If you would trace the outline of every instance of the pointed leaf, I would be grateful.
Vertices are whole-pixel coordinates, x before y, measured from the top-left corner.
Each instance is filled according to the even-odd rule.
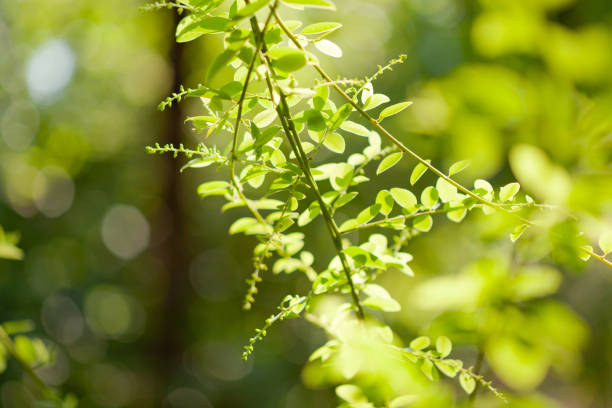
[[[395,115],[399,113],[413,104],[414,103],[410,101],[408,102],[404,102],[392,105],[384,109],[383,110],[380,114],[378,120],[379,122],[383,120],[388,117]]]
[[[399,162],[404,154],[401,152],[397,152],[389,155],[382,160],[378,166],[376,174],[378,175],[389,169]]]

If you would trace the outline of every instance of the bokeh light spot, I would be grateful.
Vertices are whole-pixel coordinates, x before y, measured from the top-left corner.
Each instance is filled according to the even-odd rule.
[[[26,81],[29,93],[34,101],[39,102],[50,102],[57,98],[70,82],[74,73],[76,61],[74,53],[66,41],[59,39],[50,39],[38,47],[33,53],[27,63],[26,72]]]

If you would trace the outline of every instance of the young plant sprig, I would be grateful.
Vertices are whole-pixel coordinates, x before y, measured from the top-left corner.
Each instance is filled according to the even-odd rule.
[[[387,96],[375,92],[373,82],[386,71],[405,60],[405,55],[395,59],[366,79],[332,79],[321,66],[310,46],[333,57],[341,56],[341,49],[325,37],[342,26],[337,22],[312,23],[300,31],[301,22],[283,20],[277,11],[282,4],[298,8],[335,9],[330,0],[235,0],[227,11],[223,11],[224,0],[186,0],[170,3],[167,7],[190,11],[178,25],[176,35],[179,42],[191,41],[205,34],[224,33],[224,49],[210,65],[206,83],[194,89],[182,88],[159,105],[162,110],[187,97],[199,97],[208,115],[186,118],[200,132],[230,135],[228,147],[219,150],[201,143],[197,149],[157,145],[147,150],[151,153],[183,154],[191,160],[182,168],[200,168],[215,165],[229,169],[229,180],[208,181],[198,187],[201,197],[222,196],[227,201],[222,210],[245,207],[251,216],[240,218],[231,225],[229,232],[256,236],[260,242],[255,248],[253,259],[254,271],[249,279],[244,309],[251,308],[269,258],[276,256],[271,270],[275,273],[303,272],[313,285],[307,295],[285,296],[277,314],[271,316],[245,347],[244,359],[252,353],[254,343],[262,339],[273,322],[306,314],[312,322],[311,302],[320,296],[333,293],[347,294],[356,324],[367,326],[376,319],[366,312],[367,308],[390,312],[398,311],[401,307],[384,288],[373,282],[387,269],[397,269],[409,276],[413,274],[408,264],[413,256],[402,250],[407,239],[432,229],[434,215],[445,214],[450,221],[461,222],[469,211],[479,208],[486,213],[498,211],[514,214],[520,222],[510,236],[514,242],[533,223],[518,213],[521,209],[542,207],[527,196],[520,200],[518,183],[510,183],[497,191],[486,181],[477,179],[472,190],[454,180],[453,176],[468,167],[468,161],[457,162],[445,173],[409,148],[382,126],[384,120],[410,107],[409,100],[384,107],[375,119],[369,112],[390,102]],[[338,225],[335,213],[358,196],[355,186],[369,181],[365,170],[370,163],[378,162],[377,175],[391,169],[406,155],[418,161],[409,180],[414,186],[428,170],[437,176],[436,183],[423,189],[418,198],[409,188],[397,187],[379,191],[374,202],[354,217]],[[459,372],[461,387],[471,394],[478,383],[500,396],[490,383],[455,360],[446,361],[442,351],[425,351],[412,347],[395,349],[419,366],[427,378],[436,379],[437,369],[452,378]],[[336,253],[325,270],[318,272],[313,268],[314,255],[305,249],[304,234],[298,229],[321,216]],[[347,144],[342,132],[364,138],[368,145],[360,152],[351,154],[346,161],[316,163],[317,152],[324,148],[335,154],[344,153]],[[381,227],[394,233],[392,246],[384,234],[371,234],[366,242],[351,243],[349,232]],[[306,88],[294,77],[294,72],[308,66],[314,68],[323,80]],[[235,69],[233,80],[218,87],[212,86],[217,75],[228,64]],[[604,255],[598,255],[590,248],[583,248],[586,254],[608,263]],[[355,111],[371,128],[349,120]],[[330,96],[330,88],[339,95],[343,104],[337,107]],[[381,135],[392,145],[382,147]],[[334,345],[344,336],[335,333]],[[450,347],[442,340],[443,351]],[[302,140],[306,134],[312,141]]]

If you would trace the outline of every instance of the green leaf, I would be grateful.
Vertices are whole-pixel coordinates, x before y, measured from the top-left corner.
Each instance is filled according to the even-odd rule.
[[[228,49],[217,56],[210,66],[207,75],[207,82],[210,83],[221,69],[227,66],[235,56],[237,52],[236,50]]]
[[[360,136],[369,137],[371,133],[366,127],[360,124],[351,121],[345,120],[340,126],[341,129],[346,131]]]
[[[351,384],[344,384],[336,387],[335,391],[337,396],[346,401],[353,404],[365,403],[369,402],[366,397],[358,386]]]
[[[433,218],[429,215],[421,215],[419,216],[414,218],[413,223],[413,227],[418,230],[422,232],[426,232],[430,231],[433,225]]]
[[[462,365],[460,361],[456,360],[444,360],[442,361],[436,361],[435,364],[436,366],[442,373],[451,378],[454,378],[457,374]]]
[[[451,353],[452,349],[452,343],[448,337],[444,336],[441,336],[436,339],[436,350],[440,353],[442,358],[446,357],[447,356]]]
[[[321,214],[321,210],[319,204],[315,202],[306,209],[298,218],[297,224],[301,227],[307,225],[319,215]]]
[[[230,183],[223,181],[210,181],[212,182],[207,182],[200,185],[197,190],[198,195],[202,197],[212,196],[217,195],[224,195],[230,193]]]
[[[444,202],[450,202],[455,200],[457,196],[457,188],[442,178],[438,178],[436,185],[440,198]]]
[[[305,66],[307,62],[307,59],[304,51],[298,49],[285,47],[277,47],[268,51],[268,54],[272,61],[273,66],[285,72],[291,72],[296,71]]]
[[[306,26],[302,31],[301,34],[306,35],[313,35],[317,34],[330,33],[342,27],[342,24],[335,22],[321,22]]]
[[[527,224],[521,224],[517,226],[516,226],[511,233],[510,236],[512,242],[516,242],[522,235],[529,225]]]
[[[376,203],[381,205],[380,211],[383,215],[388,216],[391,212],[393,208],[394,204],[394,200],[392,195],[386,190],[381,190],[377,195],[376,199]]]
[[[500,189],[500,195],[499,193],[500,202],[502,202],[511,201],[518,192],[520,189],[520,184],[516,182],[514,182],[506,185]]]
[[[411,175],[410,180],[411,185],[414,185],[424,174],[427,170],[429,168],[422,163],[418,163],[415,167]]]
[[[459,377],[459,381],[461,386],[466,393],[470,394],[474,391],[476,386],[476,382],[474,378],[465,372],[462,372]]]
[[[226,31],[231,25],[231,20],[221,17],[202,17],[201,15],[193,14],[189,14],[181,20],[177,26],[176,33],[176,40],[180,43],[191,41],[199,37],[204,34],[220,32]]]
[[[383,94],[373,94],[373,95],[369,97],[366,101],[363,109],[367,111],[375,108],[390,101],[389,97]]]
[[[257,0],[250,3],[246,5],[246,6],[239,10],[234,19],[240,19],[251,16],[259,10],[267,5],[271,0]]]
[[[397,312],[401,310],[400,304],[390,296],[386,289],[381,286],[374,284],[369,284],[364,288],[364,292],[370,296],[364,300],[363,305],[369,307],[387,312]]]
[[[465,217],[467,213],[467,209],[463,207],[459,207],[461,208],[454,209],[448,212],[447,213],[447,218],[452,221],[458,223],[462,221]]]
[[[345,141],[343,137],[337,133],[331,133],[326,136],[323,144],[327,148],[333,152],[338,153],[343,153],[345,150]]]
[[[413,350],[421,350],[427,348],[431,343],[429,337],[425,336],[421,336],[416,338],[410,342],[409,347]]]
[[[605,254],[612,252],[612,231],[607,231],[602,234],[601,235],[598,243],[600,248],[604,253]]]
[[[458,173],[462,171],[470,165],[471,161],[469,160],[464,160],[457,162],[452,165],[451,166],[449,170],[449,176],[451,176]]]
[[[405,408],[412,404],[418,400],[418,397],[414,395],[404,395],[394,399],[388,403],[388,407],[391,408]]]
[[[292,5],[315,8],[321,8],[334,10],[336,9],[335,4],[328,0],[283,0],[284,3]]]
[[[323,110],[327,101],[329,97],[329,88],[326,84],[315,88],[315,95],[313,98],[313,108],[319,111]]]
[[[396,203],[402,207],[410,211],[414,211],[417,204],[417,198],[413,193],[408,190],[400,188],[392,188],[390,191],[391,194]]]
[[[399,162],[401,159],[404,153],[398,152],[389,155],[382,160],[378,166],[376,174],[378,175],[389,169]]]
[[[331,120],[331,124],[329,128],[329,132],[333,132],[343,125],[343,124],[350,115],[353,109],[352,105],[347,103],[338,109],[333,115]]]
[[[379,212],[381,208],[381,204],[377,204],[370,206],[365,209],[357,216],[356,220],[359,225],[365,224],[366,223],[375,217]]]
[[[388,117],[395,115],[399,113],[413,104],[413,102],[409,101],[411,102],[404,102],[392,105],[386,108],[379,114],[378,123]]]
[[[264,128],[271,124],[276,118],[277,116],[277,112],[273,109],[269,109],[263,111],[259,113],[253,118],[253,122],[255,123],[257,127],[262,128]]]
[[[359,192],[350,192],[342,196],[335,201],[333,206],[335,210],[336,209],[340,208],[348,203],[358,196]]]
[[[421,363],[420,369],[421,367],[421,370],[428,379],[432,381],[437,381],[438,379],[438,375],[437,371],[434,366],[434,365],[430,360],[426,359]]]
[[[24,255],[22,250],[15,245],[9,242],[0,241],[0,258],[4,259],[15,260],[22,260]]]
[[[244,217],[237,220],[230,226],[229,231],[230,235],[246,232],[260,225],[256,219],[248,217]]]
[[[342,49],[338,45],[331,41],[326,39],[324,39],[314,43],[315,47],[322,53],[335,58],[341,58],[343,54]]]
[[[432,209],[436,204],[439,198],[439,194],[436,188],[430,186],[426,188],[422,191],[421,197],[421,201],[424,206],[429,209]]]

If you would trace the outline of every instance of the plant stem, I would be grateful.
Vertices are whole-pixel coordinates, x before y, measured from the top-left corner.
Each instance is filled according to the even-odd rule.
[[[318,71],[322,78],[336,90],[358,113],[402,151],[411,156],[426,167],[435,174],[444,180],[472,198],[488,206],[516,216],[524,223],[528,225],[533,226],[532,222],[510,211],[503,205],[497,204],[485,199],[474,193],[442,172],[428,161],[424,159],[405,145],[388,131],[375,119],[359,106],[323,69],[319,64],[313,62],[312,66]],[[305,49],[292,32],[288,29],[275,9],[272,12],[275,19],[281,28],[298,49],[305,51]],[[598,255],[591,252],[590,254],[596,259],[612,268],[612,262]]]
[[[604,257],[606,256],[599,255],[594,252],[589,250],[583,249],[583,251],[587,253],[594,258],[598,260],[608,266],[612,267],[612,261],[609,260]]]
[[[40,390],[44,396],[44,397],[57,403],[63,404],[63,402],[51,388],[43,382],[43,381],[35,372],[29,364],[20,357],[16,350],[13,342],[8,334],[0,324],[0,342],[11,356],[19,365],[22,369],[32,380]]]
[[[284,92],[278,84],[274,87],[273,81],[270,75],[274,76],[275,72],[270,60],[266,54],[266,45],[263,44],[261,50],[262,57],[266,64],[269,72],[266,73],[266,80],[271,97],[274,101],[274,91],[276,87],[279,97],[279,102],[276,106],[276,110],[281,124],[307,182],[315,195],[318,202],[327,227],[344,270],[350,290],[352,299],[356,309],[357,317],[362,321],[365,317],[364,312],[352,278],[351,270],[346,255],[343,251],[343,247],[340,232],[328,208],[324,201],[312,174],[308,157],[304,151],[298,134],[293,123],[289,107]],[[251,25],[254,33],[263,39],[263,34],[259,29],[256,17],[251,18]],[[275,7],[270,8],[273,15],[276,11]]]
[[[414,218],[424,215],[431,215],[449,212],[458,209],[456,208],[448,208],[450,209],[445,209],[425,211],[415,213],[406,215],[398,216],[390,218],[386,218],[381,220],[363,224],[341,231],[341,234],[345,234],[353,231],[366,229],[378,226],[386,223]]]
[[[261,215],[245,196],[242,190],[242,187],[236,178],[235,173],[235,165],[237,144],[238,134],[243,112],[243,107],[249,84],[258,57],[258,53],[264,45],[264,35],[259,35],[256,39],[256,49],[249,66],[238,104],[238,109],[236,121],[234,128],[232,143],[232,147],[229,164],[231,181],[240,197],[246,204],[250,211],[261,224],[266,225],[267,224]],[[273,13],[278,4],[278,0],[270,7],[271,11],[268,16],[264,25],[263,32],[265,33],[273,15]]]
[[[379,122],[372,117],[359,106],[350,96],[346,94],[342,88],[335,83],[319,64],[311,64],[327,82],[328,81],[335,90],[363,117],[375,128],[379,131],[401,150],[414,158],[425,166],[438,176],[469,196],[491,207],[504,211],[507,210],[499,205],[482,198],[448,176],[406,146],[389,132],[381,126]],[[277,12],[273,10],[274,17],[281,28],[294,44],[301,50],[305,51],[305,49],[290,30],[286,26]]]
[[[477,358],[474,369],[474,374],[479,375],[482,367],[482,365],[484,358],[484,353],[483,351],[479,346]],[[475,405],[476,400],[479,387],[479,382],[476,382],[476,386],[469,398],[470,403],[472,407]]]

